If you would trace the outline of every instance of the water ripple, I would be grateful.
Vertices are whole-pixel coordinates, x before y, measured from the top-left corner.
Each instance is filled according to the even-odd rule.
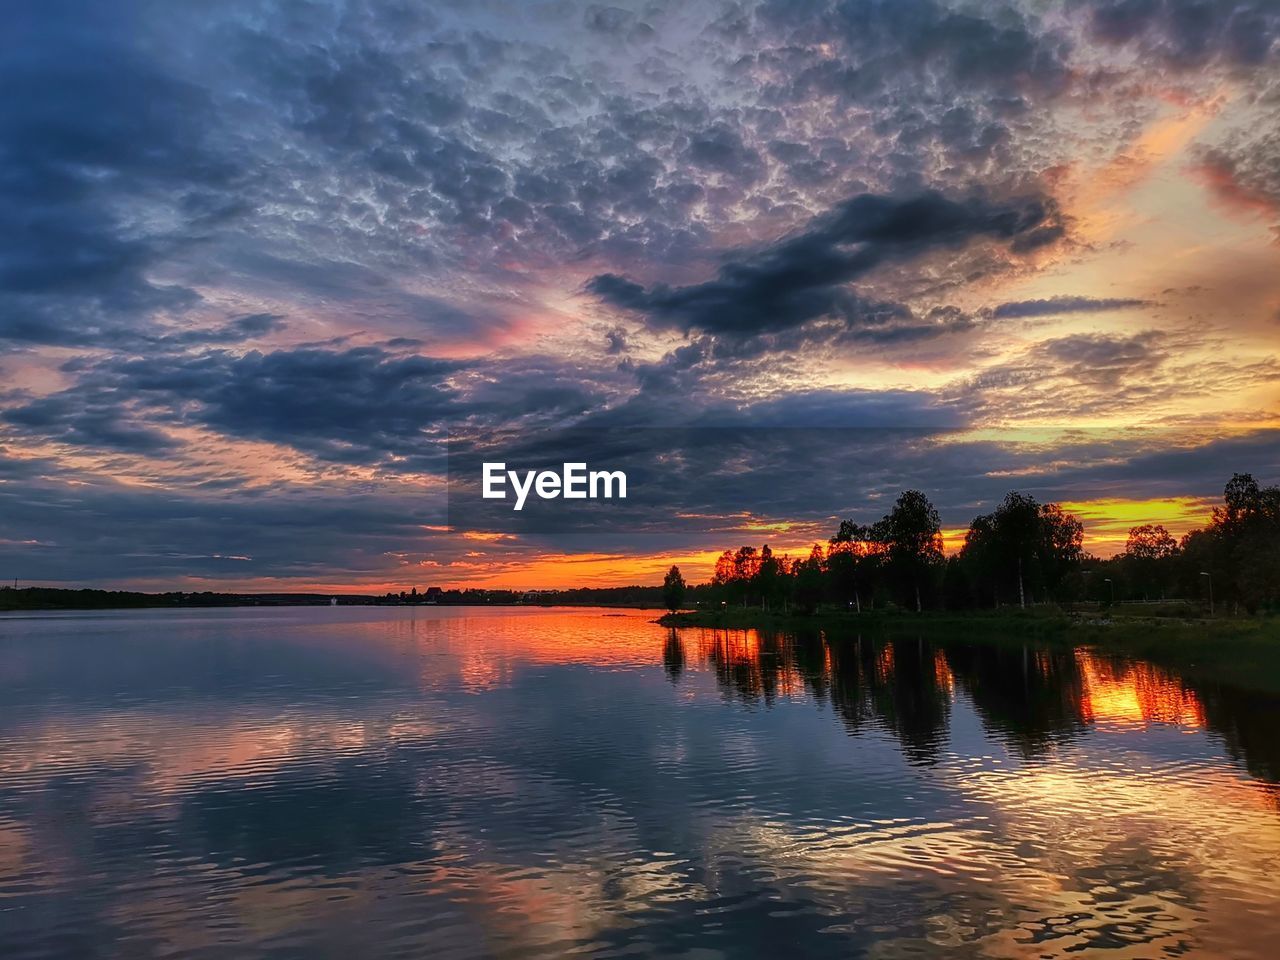
[[[1196,686],[1151,667],[1077,652],[871,639],[661,629],[645,615],[598,612],[345,609],[113,615],[0,622],[0,919],[7,957],[344,957],[784,956],[1149,957],[1266,957],[1280,939],[1277,707],[1274,698]]]

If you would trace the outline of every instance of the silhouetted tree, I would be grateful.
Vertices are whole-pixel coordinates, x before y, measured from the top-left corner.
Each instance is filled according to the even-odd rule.
[[[959,555],[944,561],[939,515],[922,492],[904,491],[889,514],[870,526],[844,520],[824,548],[817,544],[806,559],[795,562],[775,557],[768,545],[727,550],[718,558],[712,583],[694,589],[711,599],[772,604],[791,593],[801,610],[815,610],[825,599],[855,607],[882,602],[890,596],[921,611],[926,597],[939,598],[948,610],[978,605],[1078,599],[1108,600],[1175,588],[1183,597],[1207,597],[1208,583],[1201,574],[1211,574],[1216,600],[1255,610],[1280,604],[1280,486],[1263,487],[1249,474],[1235,474],[1225,487],[1223,502],[1206,528],[1186,534],[1179,545],[1161,525],[1133,527],[1124,552],[1106,561],[1083,554],[1083,524],[1056,504],[1040,504],[1031,496],[1011,491],[992,512],[973,518]]]
[[[931,579],[943,560],[943,550],[939,514],[927,497],[919,491],[907,490],[900,495],[892,511],[877,525],[879,538],[885,545],[890,568],[899,584],[908,587],[914,597],[916,611],[922,610],[921,585]]]
[[[663,597],[664,603],[669,610],[674,612],[679,609],[684,602],[686,591],[686,583],[678,567],[673,565],[665,576],[663,584]]]
[[[808,558],[797,562],[795,568],[794,599],[797,607],[803,612],[812,613],[821,601],[825,591],[825,578],[823,550],[820,544],[814,544]]]
[[[998,603],[1004,596],[1014,596],[1022,607],[1038,593],[1043,597],[1052,594],[1082,556],[1083,527],[1079,520],[1054,504],[1041,505],[1032,497],[1011,491],[993,513],[976,517],[970,525],[961,554],[971,579],[982,586],[982,592]]]
[[[1280,487],[1261,487],[1251,474],[1234,474],[1225,487],[1223,507],[1215,509],[1207,533],[1210,568],[1220,595],[1241,603],[1251,614],[1264,605],[1274,605],[1280,598]]]
[[[768,607],[777,603],[785,594],[787,589],[782,562],[774,556],[770,547],[765,543],[760,552],[758,565],[756,569],[754,594],[760,598],[763,606]]]
[[[1129,578],[1142,591],[1144,599],[1149,599],[1150,592],[1156,592],[1163,598],[1168,582],[1167,576],[1171,571],[1170,561],[1178,552],[1178,542],[1164,526],[1147,524],[1130,528],[1125,549],[1120,556]]]
[[[1083,525],[1077,517],[1062,510],[1059,504],[1043,504],[1040,511],[1040,540],[1037,558],[1041,588],[1047,597],[1055,595],[1066,576],[1077,568],[1083,557]]]
[[[851,605],[860,612],[864,599],[870,601],[885,553],[884,544],[878,541],[875,526],[858,524],[849,519],[840,522],[839,531],[830,539],[827,563],[832,595],[837,601]]]

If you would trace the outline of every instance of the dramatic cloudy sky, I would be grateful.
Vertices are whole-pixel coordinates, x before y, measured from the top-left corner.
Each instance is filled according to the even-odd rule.
[[[698,578],[720,547],[764,540],[800,549],[844,514],[872,520],[901,485],[922,486],[956,529],[1012,486],[1070,504],[1087,520],[1091,548],[1109,554],[1130,523],[1160,520],[1180,531],[1197,522],[1234,469],[1280,480],[1280,364],[1280,2],[1269,0],[646,2],[305,2],[44,0],[7,9],[0,106],[0,574],[31,582],[280,589],[635,582],[676,561]],[[446,526],[443,473],[446,434],[575,425],[615,432],[686,424],[741,428],[928,427],[832,466],[737,462],[737,502],[668,505],[697,524],[575,537]]]

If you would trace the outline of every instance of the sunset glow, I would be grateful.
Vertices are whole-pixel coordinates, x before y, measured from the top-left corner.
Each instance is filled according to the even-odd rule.
[[[939,509],[947,554],[958,551],[968,524],[1015,489],[1078,514],[1087,551],[1106,558],[1122,549],[1130,526],[1157,522],[1179,537],[1202,523],[1235,471],[1272,483],[1280,470],[1276,138],[1273,56],[1261,42],[1272,16],[1208,4],[1193,38],[1163,7],[1008,3],[814,4],[787,13],[776,3],[489,9],[399,12],[375,2],[319,11],[304,27],[281,5],[251,1],[217,6],[145,5],[124,18],[20,16],[23,53],[4,66],[8,87],[32,92],[5,107],[6,181],[14,185],[0,298],[0,570],[29,584],[351,592],[426,586],[538,588],[652,582],[666,564],[705,578],[718,551],[751,542],[802,557],[844,518],[873,522],[901,489],[921,489]],[[692,425],[742,431],[910,428],[916,439],[845,457],[758,454],[726,466],[733,496],[696,495],[661,470],[647,479],[656,503],[614,526],[589,522],[595,539],[449,521],[446,441],[460,432],[596,429],[619,439]]]

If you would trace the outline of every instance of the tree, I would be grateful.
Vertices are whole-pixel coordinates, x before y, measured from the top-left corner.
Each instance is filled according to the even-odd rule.
[[[969,567],[971,581],[986,585],[996,603],[1005,595],[1015,595],[1020,606],[1025,607],[1029,593],[1033,601],[1037,592],[1042,596],[1054,593],[1069,573],[1077,567],[1082,557],[1083,526],[1078,519],[1055,504],[1040,505],[1034,498],[1014,491],[1009,493],[993,513],[976,517],[971,524],[961,554],[962,561]]]
[[[1163,599],[1171,570],[1171,560],[1178,552],[1178,541],[1161,525],[1147,524],[1130,528],[1124,552],[1120,556],[1122,563],[1129,568],[1132,578],[1141,588],[1146,598],[1149,590],[1158,591]]]
[[[1083,557],[1083,524],[1077,517],[1062,510],[1058,504],[1043,504],[1040,509],[1040,539],[1037,556],[1041,588],[1047,596],[1056,594],[1066,576],[1078,567]]]
[[[763,605],[767,607],[779,598],[784,587],[783,578],[783,566],[780,560],[774,556],[770,547],[765,543],[760,552],[759,561],[755,574],[755,592],[761,599]]]
[[[673,612],[679,609],[684,602],[686,591],[686,583],[678,567],[674,564],[665,576],[663,584],[663,597],[665,606]]]
[[[1171,535],[1163,525],[1152,525],[1148,524],[1131,528],[1126,542],[1125,555],[1142,560],[1161,560],[1169,558],[1176,553],[1178,546],[1177,540]]]
[[[1214,510],[1212,521],[1206,532],[1213,542],[1211,570],[1222,594],[1242,604],[1251,613],[1280,601],[1280,487],[1261,487],[1251,474],[1234,474],[1224,489],[1224,506]]]
[[[718,586],[728,585],[734,579],[734,558],[731,550],[724,550],[716,562],[712,583]]]
[[[741,546],[733,556],[734,578],[745,583],[749,583],[754,580],[759,568],[760,559],[755,548],[751,546]]]
[[[858,524],[851,520],[842,520],[836,534],[830,539],[827,566],[834,597],[841,602],[850,603],[861,613],[863,597],[871,597],[884,553],[884,544],[878,541],[875,525]]]
[[[758,576],[761,559],[753,546],[742,546],[736,552],[725,550],[717,560],[712,584],[723,589],[722,594],[736,603],[740,599],[745,607],[749,601],[752,589],[758,586]]]
[[[821,545],[815,543],[808,558],[795,563],[795,577],[794,596],[797,607],[802,611],[808,613],[815,611],[823,596],[825,583],[823,551]]]
[[[1252,475],[1247,473],[1236,473],[1224,487],[1224,506],[1213,510],[1213,525],[1221,528],[1230,529],[1246,522],[1248,518],[1259,510],[1262,504],[1262,490]]]
[[[932,575],[943,561],[943,551],[939,513],[921,491],[907,490],[900,495],[892,511],[878,525],[880,538],[886,545],[890,567],[895,573],[899,582],[910,586],[918,613],[922,608],[921,582]]]

